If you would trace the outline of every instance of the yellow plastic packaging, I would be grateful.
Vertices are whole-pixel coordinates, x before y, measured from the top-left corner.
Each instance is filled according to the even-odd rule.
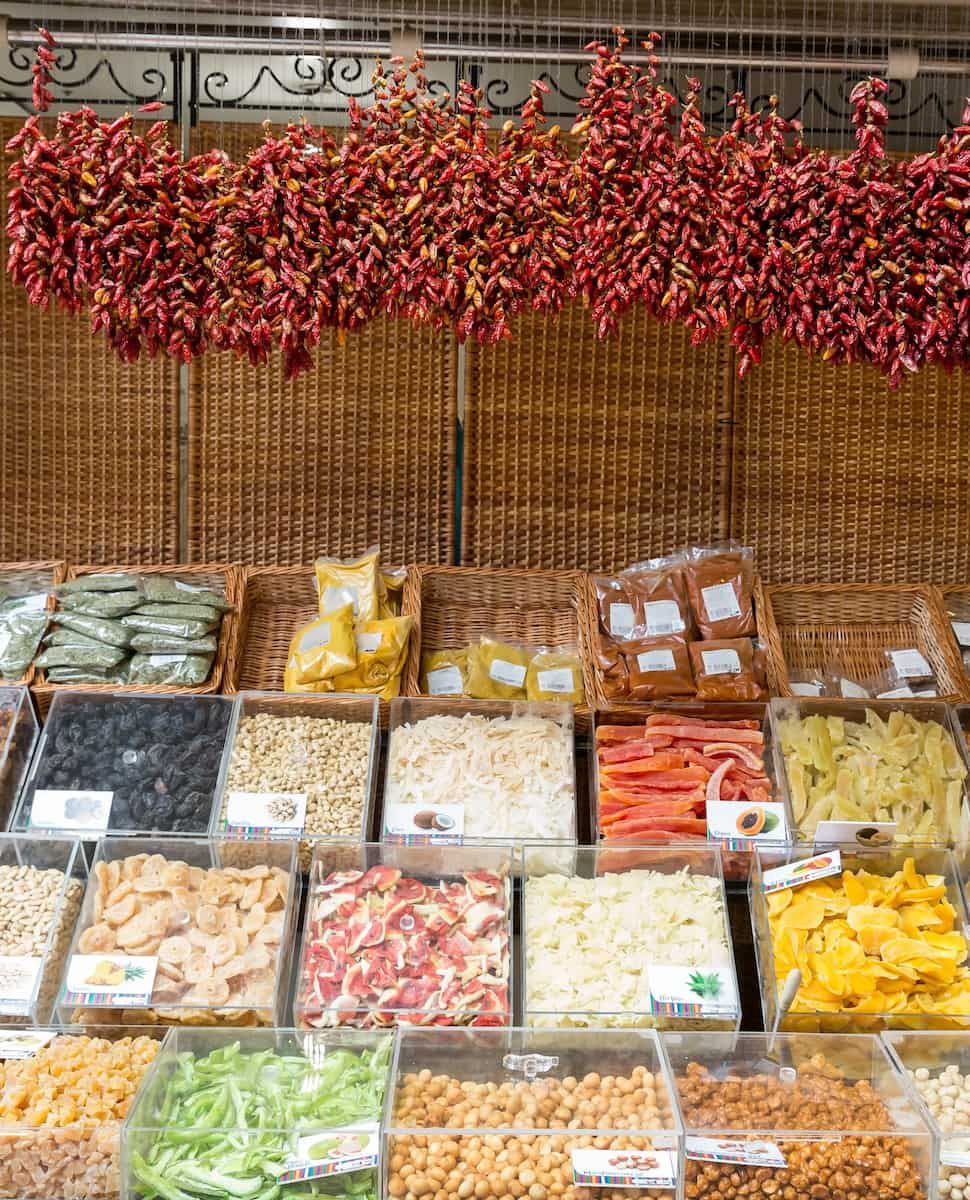
[[[348,604],[324,616],[319,617],[297,631],[290,644],[285,678],[296,684],[316,683],[346,672],[355,667],[357,662],[352,605]]]
[[[395,569],[385,569],[380,577],[379,614],[382,619],[401,615],[403,592],[407,576],[406,567]]]
[[[526,678],[530,657],[529,653],[521,647],[483,636],[479,645],[469,648],[467,690],[469,697],[480,699],[526,699]]]
[[[392,617],[359,624],[356,632],[357,664],[352,671],[338,675],[332,679],[334,691],[358,691],[375,692],[384,689],[396,676],[400,677],[407,654],[409,636],[414,624],[414,617]]]
[[[462,696],[467,694],[470,648],[461,648],[427,652],[422,655],[421,670],[419,684],[421,693],[434,696]]]
[[[380,582],[380,551],[374,548],[359,559],[349,562],[334,559],[318,558],[314,565],[318,594],[318,604],[321,615],[328,615],[349,604],[352,608],[352,617],[359,622],[377,620],[379,615],[379,599],[383,586]]]
[[[582,704],[584,699],[583,677],[580,659],[576,650],[569,648],[542,648],[534,654],[529,664],[526,679],[527,698],[531,701],[556,701]]]

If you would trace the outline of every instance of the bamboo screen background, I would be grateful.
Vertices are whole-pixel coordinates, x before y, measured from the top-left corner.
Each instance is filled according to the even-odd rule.
[[[180,372],[165,360],[123,366],[79,317],[34,309],[4,275],[0,287],[0,561],[63,558],[76,562],[176,562],[183,543],[189,560],[296,565],[321,552],[348,554],[379,543],[389,561],[609,569],[689,543],[732,536],[756,547],[763,577],[776,582],[830,580],[964,582],[970,581],[970,377],[926,369],[893,394],[870,367],[831,368],[790,348],[771,346],[762,365],[739,383],[726,341],[695,349],[684,332],[633,313],[616,340],[598,343],[579,304],[552,318],[522,317],[512,340],[490,349],[469,344],[460,357],[454,340],[383,320],[340,346],[334,336],[320,346],[316,371],[286,384],[278,360],[258,369],[226,355],[210,354],[189,371],[187,420],[180,430]],[[196,146],[216,143],[238,156],[260,135],[258,126],[239,124],[195,130]],[[0,137],[9,138],[20,122],[0,120]],[[188,440],[184,466],[180,466],[180,432]],[[7,181],[0,188],[5,219]]]

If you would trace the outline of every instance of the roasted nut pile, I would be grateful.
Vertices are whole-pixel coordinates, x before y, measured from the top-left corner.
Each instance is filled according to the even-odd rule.
[[[390,1152],[388,1192],[395,1200],[470,1200],[509,1200],[585,1200],[594,1195],[600,1200],[629,1200],[638,1190],[581,1187],[573,1183],[572,1151],[587,1148],[634,1151],[651,1150],[651,1140],[618,1132],[627,1129],[664,1129],[672,1126],[669,1100],[660,1077],[639,1065],[627,1076],[589,1074],[581,1079],[573,1077],[495,1082],[464,1081],[425,1070],[404,1076],[396,1099],[394,1119],[399,1125],[421,1127],[475,1127],[559,1130],[563,1133],[528,1135],[416,1135],[393,1137]],[[589,1129],[619,1131],[614,1135],[591,1136]],[[665,1195],[659,1189],[640,1189],[639,1195]]]
[[[920,1170],[904,1138],[866,1136],[859,1131],[892,1129],[895,1123],[882,1100],[867,1081],[846,1083],[820,1054],[804,1063],[789,1083],[769,1074],[716,1077],[699,1064],[689,1064],[686,1074],[677,1078],[678,1097],[686,1126],[724,1131],[767,1130],[778,1130],[778,1146],[785,1157],[787,1169],[687,1159],[685,1181],[686,1200],[775,1197],[782,1200],[926,1200]],[[839,1141],[785,1141],[783,1131],[848,1131]]]
[[[365,803],[372,727],[365,723],[323,717],[281,716],[263,712],[242,717],[232,747],[222,815],[225,819],[229,791],[303,793],[307,799],[305,828],[306,834],[360,837]]]
[[[58,915],[57,909],[65,874],[57,869],[38,869],[32,865],[0,865],[0,955],[40,957],[44,955],[53,922],[57,922],[50,954],[44,963],[38,998],[38,1020],[48,1020],[83,895],[83,885],[79,879],[70,879],[64,892],[64,907]],[[16,1023],[20,1017],[12,1015],[0,1023]],[[4,995],[4,979],[0,976],[0,998]]]
[[[159,957],[152,998],[157,1007],[146,1009],[83,1009],[74,1018],[94,1023],[112,1020],[130,1024],[146,1023],[256,1025],[272,1025],[280,946],[284,936],[290,874],[275,866],[203,868],[156,854],[140,854],[95,865],[94,922],[79,935],[76,952],[83,955],[118,953]]]
[[[908,1072],[928,1109],[944,1133],[965,1133],[966,1137],[948,1137],[943,1144],[943,1152],[970,1154],[970,1073],[961,1074],[958,1064],[948,1064],[937,1072],[922,1067]],[[958,1200],[970,1199],[970,1170],[941,1163],[938,1190],[940,1197]]]
[[[161,1044],[148,1036],[115,1040],[63,1034],[28,1058],[0,1061],[0,1196],[39,1200],[113,1200],[120,1195],[120,1127],[143,1076]]]

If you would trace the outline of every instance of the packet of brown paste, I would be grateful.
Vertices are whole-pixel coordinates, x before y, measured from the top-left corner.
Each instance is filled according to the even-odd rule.
[[[480,699],[526,699],[526,676],[531,655],[520,646],[483,636],[479,644],[469,649],[467,691],[470,697]]]
[[[618,643],[637,639],[642,623],[642,609],[638,608],[639,598],[631,580],[622,576],[612,577],[594,577],[593,582],[596,592],[600,627],[603,634]]]
[[[691,643],[689,647],[690,659],[696,683],[696,695],[698,700],[727,700],[748,701],[762,699],[765,693],[757,684],[754,673],[753,654],[753,642],[747,638],[732,639],[716,639]]]
[[[734,639],[756,634],[756,626],[753,601],[754,589],[754,555],[752,549],[729,543],[706,548],[692,547],[687,551],[685,569],[686,584],[693,616],[701,637],[706,640]]]
[[[640,639],[679,637],[685,643],[692,640],[692,621],[684,571],[685,560],[682,555],[672,555],[635,564],[621,573],[621,577],[634,597],[634,610],[638,619],[637,633]]]
[[[684,640],[676,637],[661,639],[653,638],[624,646],[623,653],[629,676],[629,697],[637,701],[690,696],[694,695],[695,687],[688,646]]]

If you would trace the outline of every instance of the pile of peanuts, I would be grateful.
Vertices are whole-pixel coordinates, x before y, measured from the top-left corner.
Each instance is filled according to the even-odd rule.
[[[52,926],[56,923],[50,955],[45,959],[38,997],[37,1017],[41,1022],[49,1019],[54,997],[83,896],[83,885],[80,879],[69,879],[64,892],[62,910],[57,910],[65,877],[59,869],[41,869],[28,865],[0,864],[0,955],[38,957],[44,956]],[[0,979],[0,997],[4,994]],[[8,1019],[16,1024],[17,1016]]]
[[[779,1200],[926,1200],[921,1173],[904,1138],[869,1136],[860,1131],[892,1128],[895,1123],[881,1099],[866,1080],[847,1084],[819,1054],[800,1066],[796,1079],[784,1082],[776,1075],[729,1076],[720,1079],[693,1062],[676,1081],[683,1119],[688,1127],[734,1131],[778,1129],[778,1144],[787,1161],[786,1169],[687,1159],[685,1175],[686,1200],[775,1197]],[[846,1130],[846,1136],[832,1141],[785,1141],[782,1130]]]
[[[398,1126],[496,1129],[495,1135],[397,1135],[391,1141],[388,1192],[396,1200],[485,1200],[491,1196],[497,1200],[588,1200],[594,1193],[598,1200],[630,1200],[630,1188],[581,1187],[573,1183],[572,1152],[578,1149],[651,1150],[648,1137],[624,1135],[621,1131],[672,1128],[671,1106],[660,1076],[639,1065],[628,1076],[589,1074],[580,1079],[573,1077],[496,1082],[463,1081],[426,1070],[404,1076],[397,1095],[394,1118]],[[498,1132],[509,1128],[563,1131],[525,1135]],[[640,1189],[641,1196],[670,1195],[659,1189]]]
[[[226,787],[223,818],[230,791],[302,793],[307,796],[305,830],[306,834],[360,837],[365,803],[372,727],[368,723],[314,716],[285,716],[264,712],[242,716],[233,744]]]
[[[947,1137],[942,1148],[944,1155],[948,1152],[970,1155],[970,1073],[961,1074],[959,1066],[951,1063],[935,1073],[924,1067],[908,1072],[916,1088],[934,1119],[945,1134],[964,1132],[966,1137]],[[970,1169],[941,1163],[938,1187],[939,1195],[947,1200],[970,1200]]]

